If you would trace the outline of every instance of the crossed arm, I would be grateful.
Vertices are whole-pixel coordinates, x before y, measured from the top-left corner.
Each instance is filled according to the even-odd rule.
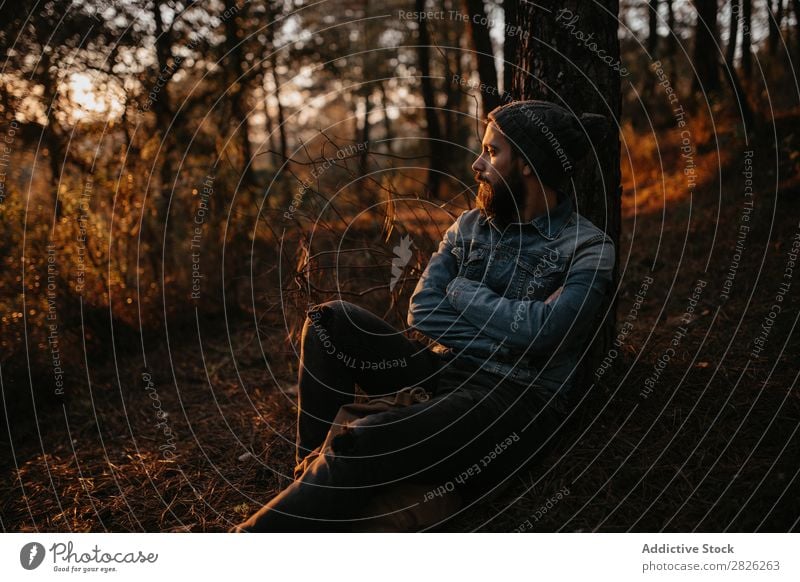
[[[448,301],[446,288],[448,283],[457,277],[458,267],[451,250],[454,246],[460,217],[447,231],[420,278],[410,300],[407,321],[408,325],[442,345],[459,350],[485,352],[486,341],[481,341],[480,336],[486,337],[478,326],[469,321]]]
[[[572,344],[571,340],[581,337],[588,331],[611,283],[615,248],[608,237],[599,236],[577,249],[563,285],[545,301],[508,299],[498,294],[483,283],[458,276],[457,263],[451,252],[459,224],[458,220],[448,230],[420,279],[411,300],[408,316],[409,325],[445,346],[467,350],[487,346],[501,353],[527,352],[529,356],[546,355]]]

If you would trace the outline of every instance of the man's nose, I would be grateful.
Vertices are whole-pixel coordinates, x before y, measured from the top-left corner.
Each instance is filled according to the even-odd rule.
[[[471,167],[473,171],[479,173],[483,172],[485,168],[482,156],[479,156],[473,163]]]

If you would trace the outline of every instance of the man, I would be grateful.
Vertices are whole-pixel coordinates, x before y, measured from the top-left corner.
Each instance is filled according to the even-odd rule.
[[[359,531],[369,500],[396,483],[428,484],[431,489],[409,505],[422,508],[433,500],[430,490],[472,501],[507,479],[551,441],[569,408],[574,371],[611,284],[615,253],[611,239],[575,211],[564,190],[577,162],[602,139],[606,118],[585,114],[578,118],[559,106],[544,101],[514,101],[490,112],[480,154],[473,166],[479,186],[476,209],[462,213],[447,232],[420,279],[409,304],[408,324],[431,340],[431,347],[411,340],[368,311],[344,300],[324,303],[310,309],[302,335],[295,482],[233,531]],[[353,401],[356,384],[370,396],[384,396],[408,387],[422,386],[431,398],[352,421],[341,435],[325,440],[339,407]],[[320,455],[306,457],[324,442]]]

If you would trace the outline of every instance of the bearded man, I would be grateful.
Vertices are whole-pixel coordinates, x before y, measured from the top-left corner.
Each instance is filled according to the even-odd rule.
[[[416,286],[408,310],[408,326],[426,336],[429,342],[413,341],[369,311],[346,301],[327,302],[310,308],[301,339],[295,481],[234,531],[358,531],[371,516],[364,514],[370,498],[398,483],[409,483],[471,502],[508,479],[550,443],[574,401],[575,371],[582,351],[596,328],[597,317],[611,289],[615,252],[611,238],[576,211],[567,189],[576,164],[601,143],[608,130],[605,117],[589,114],[577,115],[546,101],[511,101],[489,113],[479,155],[472,166],[479,184],[476,209],[463,212],[447,230]],[[369,396],[381,396],[412,387],[422,387],[426,398],[412,404],[369,415],[349,423],[345,432],[326,440],[339,407],[354,401],[356,384]],[[403,366],[351,366],[350,362],[403,362]],[[426,493],[409,505],[423,508],[434,499]]]

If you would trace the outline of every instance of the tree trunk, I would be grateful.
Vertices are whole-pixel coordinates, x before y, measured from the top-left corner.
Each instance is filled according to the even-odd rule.
[[[498,84],[498,79],[493,49],[488,26],[480,23],[489,21],[485,10],[483,0],[463,0],[463,9],[467,16],[467,25],[472,47],[475,52],[475,60],[480,82],[488,89],[481,92],[482,109],[484,117],[500,103]]]
[[[767,7],[768,27],[768,50],[770,55],[775,56],[777,49],[779,43],[780,35],[779,25],[777,21],[777,15],[779,0],[767,0],[766,3]]]
[[[175,126],[173,124],[174,117],[169,92],[169,84],[175,70],[172,54],[172,43],[171,28],[164,25],[160,8],[162,4],[166,4],[165,0],[153,0],[153,12],[156,38],[155,42],[157,77],[153,82],[154,86],[158,83],[161,87],[151,107],[156,119],[156,131],[161,134],[160,153],[161,157],[160,180],[160,194],[152,197],[155,213],[154,222],[149,229],[152,248],[149,254],[154,272],[163,274],[169,271],[166,258],[164,264],[159,265],[159,258],[168,254],[160,252],[166,238],[166,226],[168,219],[169,204],[176,177],[175,165],[173,159]],[[173,229],[170,238],[175,234]],[[165,243],[168,248],[171,244]]]
[[[659,0],[649,0],[647,8],[648,14],[648,33],[646,47],[649,61],[653,62],[658,60],[657,52],[658,46],[658,16]],[[651,75],[644,78],[644,86],[642,92],[642,98],[644,102],[649,102],[656,86],[656,78]]]
[[[752,56],[751,47],[752,43],[751,36],[752,8],[752,0],[742,0],[742,69],[745,79],[750,80],[752,73]]]
[[[280,147],[281,165],[287,159],[288,145],[284,111],[280,96],[280,83],[277,71],[277,57],[274,50],[270,56],[270,61],[273,83],[275,87],[275,92],[274,96],[277,104],[279,133],[280,139]]]
[[[443,131],[442,138],[448,143],[464,143],[459,137],[460,129],[463,125],[459,114],[464,98],[464,88],[455,80],[468,78],[473,67],[469,65],[466,74],[462,65],[464,55],[469,55],[472,48],[464,22],[459,19],[453,19],[451,26],[447,27],[445,40],[448,47],[455,47],[455,50],[443,49],[447,70],[448,81],[445,86],[446,99],[441,119],[443,119]],[[450,168],[460,167],[459,154],[453,151],[453,155],[442,161],[440,169],[450,175]],[[448,0],[445,4],[445,8],[454,12],[459,10],[458,0]],[[472,106],[471,98],[468,106]]]
[[[239,39],[239,33],[241,22],[236,2],[232,0],[225,0],[225,8],[227,13],[236,14],[225,21],[226,47],[227,58],[230,65],[226,68],[229,72],[228,84],[231,102],[231,112],[230,127],[233,131],[237,131],[242,154],[241,181],[246,187],[256,184],[252,169],[252,150],[249,137],[249,127],[247,111],[247,78],[243,47]]]
[[[606,141],[589,154],[590,158],[596,155],[600,165],[588,161],[577,167],[574,179],[577,210],[598,226],[607,232],[619,249],[621,210],[620,142],[617,131],[621,108],[620,73],[574,39],[578,31],[586,35],[593,33],[596,45],[616,62],[619,58],[618,22],[619,0],[571,0],[563,3],[555,0],[538,0],[537,3],[524,3],[519,5],[519,18],[522,28],[531,34],[521,37],[517,61],[520,68],[514,79],[514,92],[524,99],[545,99],[566,106],[577,113],[589,112],[603,114],[611,121],[612,130]],[[611,316],[607,319],[583,366],[578,382],[585,383],[589,380],[587,373],[595,362],[602,358],[614,335],[615,309],[609,309]],[[614,286],[618,278],[618,262],[614,274]]]
[[[53,76],[50,70],[51,64],[50,52],[43,51],[40,65],[42,69],[42,73],[39,78],[42,84],[43,92],[42,97],[46,107],[47,123],[43,126],[44,140],[48,148],[48,158],[51,175],[51,186],[53,193],[55,217],[60,218],[62,214],[62,207],[59,201],[59,191],[61,180],[62,168],[65,163],[66,156],[62,137],[63,133],[59,125],[56,114],[57,106],[56,100],[57,96],[57,81]]]
[[[372,109],[372,98],[371,91],[365,87],[363,92],[364,112],[363,124],[359,142],[365,145],[361,152],[359,158],[359,169],[362,176],[366,174],[368,170],[368,166],[370,143],[369,145],[371,131],[370,116]]]
[[[657,28],[658,22],[658,18],[659,0],[649,0],[648,19],[648,33],[647,50],[651,61],[657,60],[656,52],[658,47],[658,32]]]
[[[447,83],[446,101],[444,107],[444,133],[443,138],[447,144],[462,144],[465,149],[452,147],[441,163],[440,169],[448,176],[457,176],[466,171],[471,175],[470,167],[475,157],[474,151],[470,149],[475,139],[475,131],[480,114],[478,96],[472,97],[458,82]],[[471,42],[466,32],[465,23],[455,20],[447,33],[448,45],[455,48],[445,52],[448,69],[448,76],[461,79],[468,78],[473,68],[471,54]],[[466,119],[458,113],[462,111],[474,112],[475,118],[470,117]],[[465,191],[464,200],[471,205],[473,201]],[[458,10],[458,1],[452,7]]]
[[[693,78],[692,91],[696,95],[704,92],[706,95],[719,92],[720,88],[718,51],[717,44],[717,0],[694,0],[695,7],[697,12],[697,20],[695,28],[695,40],[693,58],[696,74]]]
[[[505,23],[507,27],[507,31],[512,31],[504,36],[503,55],[504,62],[503,71],[503,91],[506,95],[512,91],[515,68],[514,66],[520,37],[522,30],[518,28],[519,23],[518,18],[518,0],[503,0],[502,5],[505,17]]]
[[[429,47],[431,43],[426,20],[422,19],[418,23],[419,31],[419,47],[417,51],[421,77],[421,86],[424,103],[429,143],[430,160],[427,184],[428,190],[435,199],[438,195],[439,185],[441,181],[441,176],[439,170],[441,166],[441,161],[436,153],[440,151],[441,132],[437,115],[437,108],[431,76]],[[415,9],[421,13],[425,11],[426,0],[415,0]]]
[[[391,121],[388,113],[388,109],[390,104],[386,91],[385,83],[380,81],[379,86],[381,97],[381,105],[383,109],[383,117],[385,137],[385,144],[387,153],[392,153],[392,137]]]
[[[734,67],[728,67],[726,76],[737,99],[737,105],[740,109],[742,120],[745,126],[746,132],[751,132],[755,130],[754,115],[753,111],[749,104],[747,97],[738,75]]]
[[[269,92],[267,88],[267,59],[262,60],[262,74],[261,78],[262,98],[262,110],[265,117],[265,130],[267,137],[269,150],[273,152],[277,149],[276,140],[275,124],[269,109]],[[270,156],[277,167],[283,162],[277,159],[277,157],[274,153]]]
[[[669,30],[667,38],[667,53],[671,71],[675,72],[675,59],[677,51],[678,41],[676,29],[675,10],[674,12],[673,0],[666,0],[667,4],[667,23]]]
[[[171,103],[168,90],[169,80],[171,76],[170,62],[172,58],[171,48],[172,50],[171,29],[164,26],[160,9],[164,0],[153,0],[153,13],[156,37],[155,43],[157,71],[158,78],[153,83],[164,83],[151,106],[156,118],[156,126],[162,137],[161,149],[162,153],[162,195],[168,198],[170,194],[171,183],[174,179],[174,173],[170,153],[172,149],[170,127],[173,117]]]
[[[726,48],[726,63],[729,68],[733,68],[738,38],[738,26],[741,7],[741,0],[731,0],[730,5],[729,36],[728,44]]]
[[[795,21],[795,63],[800,62],[800,0],[792,0],[792,4]]]
[[[729,40],[726,52],[726,61],[725,76],[729,83],[737,101],[746,130],[751,132],[754,128],[753,112],[749,104],[735,67],[734,61],[737,43],[740,0],[732,0],[731,4],[731,8],[729,32]]]

